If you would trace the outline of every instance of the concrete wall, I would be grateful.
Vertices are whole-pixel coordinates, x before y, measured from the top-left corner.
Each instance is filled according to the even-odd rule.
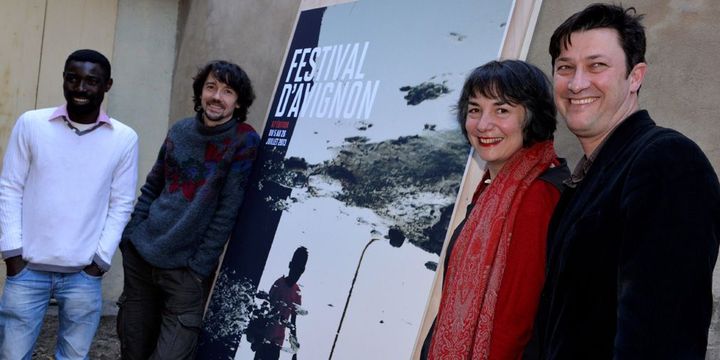
[[[144,183],[145,177],[154,163],[159,148],[167,132],[170,106],[171,84],[176,52],[175,44],[178,14],[178,0],[118,0],[114,54],[112,58],[114,84],[107,101],[107,113],[135,129],[139,136],[138,189]],[[122,292],[122,262],[120,251],[117,251],[113,259],[111,271],[103,278],[103,297],[107,305],[114,304]]]
[[[107,58],[112,60],[117,13],[118,1],[112,0],[99,2],[91,0],[70,0],[61,2],[48,0],[46,2],[42,49],[36,106],[38,108],[49,107],[64,103],[62,88],[62,71],[67,56],[74,50],[84,48],[92,48],[104,54]],[[111,92],[108,97],[112,96]]]
[[[300,4],[300,0],[268,0],[260,2],[248,1],[200,0],[181,0],[177,60],[172,85],[171,122],[193,114],[192,91],[192,79],[198,68],[210,60],[222,59],[237,63],[247,72],[252,82],[256,95],[256,99],[248,114],[248,123],[260,131],[264,125],[266,114]]]
[[[647,109],[660,125],[676,129],[695,141],[707,155],[717,172],[720,168],[720,128],[717,124],[720,107],[717,103],[720,93],[720,72],[716,71],[714,65],[720,55],[720,24],[717,20],[720,16],[720,2],[708,0],[635,0],[623,1],[623,5],[636,7],[639,13],[646,14],[644,22],[648,40],[646,56],[648,70],[640,95],[640,107]],[[541,67],[550,75],[551,71],[550,60],[547,50],[550,36],[556,27],[570,15],[596,1],[578,0],[544,0],[528,57],[529,61]],[[716,266],[713,288],[715,307],[710,331],[707,359],[720,359],[720,322],[718,318],[718,300],[720,296],[720,275]],[[565,126],[560,125],[555,144],[560,155],[568,157],[573,166],[582,155],[578,142]]]

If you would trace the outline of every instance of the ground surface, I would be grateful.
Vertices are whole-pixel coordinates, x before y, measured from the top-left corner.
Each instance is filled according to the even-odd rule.
[[[116,316],[103,316],[99,327],[93,342],[89,356],[92,360],[111,360],[120,359],[120,347],[115,328],[116,320]],[[56,315],[49,314],[46,318],[33,355],[33,359],[42,360],[54,359],[54,352],[56,339],[58,320]]]
[[[120,359],[120,347],[115,328],[116,318],[114,315],[106,315],[101,318],[101,322],[91,348],[90,359],[97,360],[113,360]],[[54,346],[56,341],[57,321],[57,315],[51,310],[47,315],[33,355],[33,359],[42,360],[54,359]],[[709,333],[708,350],[705,360],[720,360],[720,311],[718,311],[718,304],[720,300],[716,298],[715,301],[713,315]]]

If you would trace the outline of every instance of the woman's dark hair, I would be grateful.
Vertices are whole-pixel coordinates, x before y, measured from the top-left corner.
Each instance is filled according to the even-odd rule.
[[[549,80],[545,74],[535,66],[520,60],[502,60],[489,62],[473,70],[467,78],[463,87],[462,92],[457,104],[457,119],[467,139],[468,134],[465,126],[468,110],[468,104],[470,97],[480,95],[490,99],[497,99],[515,106],[520,105],[525,109],[525,117],[523,125],[523,146],[528,147],[535,143],[552,139],[556,128],[556,109]]]
[[[237,104],[240,106],[234,110],[233,117],[237,117],[239,122],[245,122],[248,110],[255,98],[255,96],[250,79],[244,71],[238,65],[222,60],[216,60],[210,62],[200,69],[193,78],[193,92],[194,110],[198,113],[202,113],[201,97],[204,84],[211,72],[215,78],[231,87],[237,94]]]
[[[563,48],[567,48],[571,43],[571,33],[586,31],[601,28],[607,28],[616,30],[619,37],[619,42],[625,54],[627,75],[629,75],[634,66],[645,61],[646,39],[644,28],[641,22],[643,15],[638,15],[634,6],[624,9],[619,5],[594,3],[590,5],[583,10],[571,16],[556,29],[551,38],[549,48],[553,69],[556,60]]]

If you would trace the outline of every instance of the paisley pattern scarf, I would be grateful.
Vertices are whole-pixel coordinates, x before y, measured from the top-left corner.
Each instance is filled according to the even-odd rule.
[[[548,140],[519,150],[505,163],[496,177],[477,197],[476,203],[468,217],[450,254],[438,316],[429,354],[429,359],[455,360],[466,359],[488,359],[496,302],[501,285],[516,214],[525,193],[532,182],[548,168],[556,157],[552,141]],[[478,189],[485,185],[481,183]]]

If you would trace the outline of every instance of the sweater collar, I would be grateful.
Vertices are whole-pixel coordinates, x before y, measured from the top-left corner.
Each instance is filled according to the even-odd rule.
[[[64,118],[70,120],[70,118],[67,109],[67,104],[63,104],[65,105],[58,106],[53,112],[50,116],[48,120],[52,120]],[[101,109],[95,124],[108,124],[112,129],[113,125],[111,119],[104,110]]]
[[[198,112],[195,118],[196,122],[196,127],[199,132],[204,135],[214,135],[222,133],[229,129],[233,128],[237,125],[238,119],[235,117],[223,124],[216,126],[212,127],[206,126],[202,118],[202,113]]]

